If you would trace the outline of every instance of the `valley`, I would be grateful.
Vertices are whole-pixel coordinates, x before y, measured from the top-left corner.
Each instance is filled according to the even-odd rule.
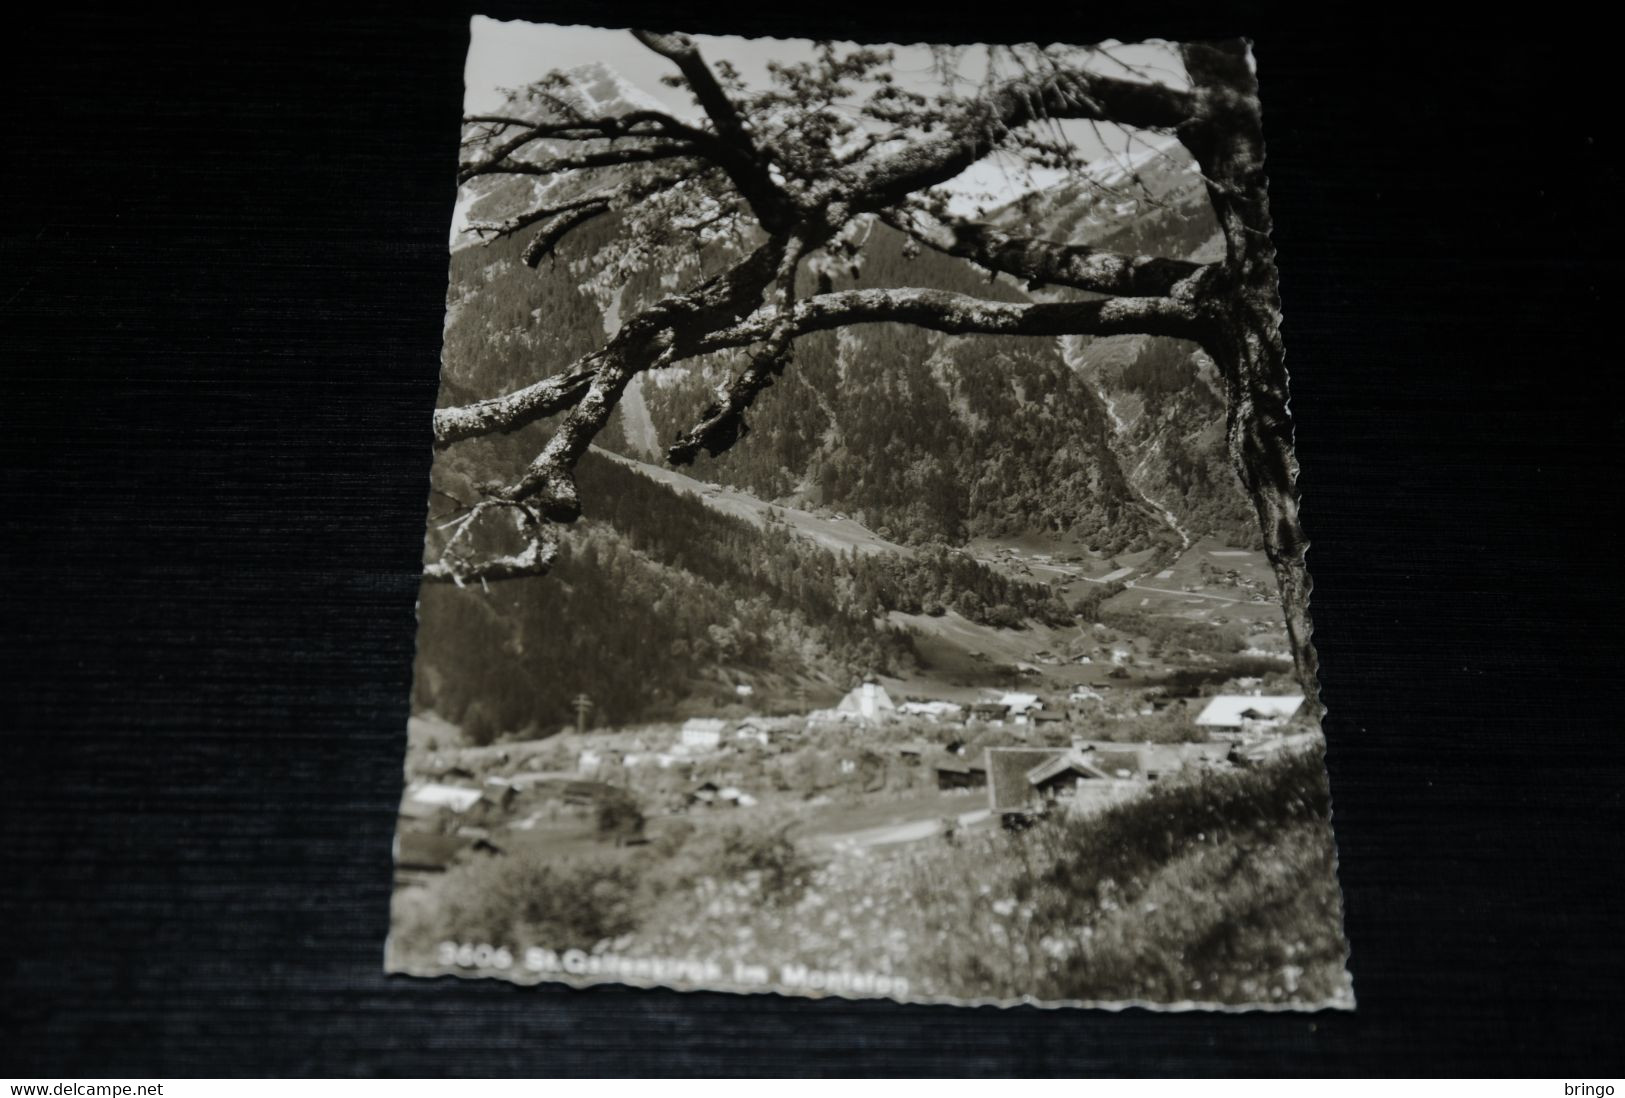
[[[910,634],[916,663],[905,672],[874,677],[900,696],[970,702],[990,689],[1024,687],[1053,692],[1154,683],[1165,675],[1209,663],[1189,652],[1167,651],[1129,629],[1108,624],[1113,615],[1141,616],[1211,629],[1214,647],[1245,651],[1257,657],[1284,657],[1284,642],[1272,573],[1262,552],[1228,546],[1214,538],[1198,538],[1176,554],[1154,550],[1110,556],[1088,548],[1074,538],[1026,535],[973,540],[962,553],[979,565],[1019,583],[1043,587],[1067,604],[1091,589],[1106,589],[1099,608],[1106,621],[1083,621],[1063,627],[1028,619],[1015,629],[973,621],[953,609],[937,614],[887,611],[885,622]],[[916,549],[882,538],[850,518],[760,499],[745,491],[702,481],[672,469],[645,463],[605,451],[601,456],[711,510],[765,529],[772,525],[828,552],[912,558]],[[754,699],[764,707],[791,699],[775,697],[771,687]],[[787,680],[780,690],[805,689]]]

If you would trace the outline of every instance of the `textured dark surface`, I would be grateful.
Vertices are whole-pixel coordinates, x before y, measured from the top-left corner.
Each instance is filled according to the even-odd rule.
[[[535,8],[531,17],[895,39],[1254,35],[1262,78],[1331,753],[1358,1012],[1282,1017],[975,1010],[385,978],[380,971],[411,654],[466,28],[463,14],[302,22],[233,12],[190,21],[39,11],[12,24],[0,282],[4,722],[3,1075],[799,1073],[1530,1073],[1574,1078],[1619,1073],[1621,753],[1613,685],[1622,609],[1609,521],[1619,510],[1620,385],[1609,295],[1620,242],[1609,56],[1583,33],[1394,23],[1391,37],[1324,11],[1311,26],[1282,25],[1263,12],[1050,16],[977,7],[819,3],[815,14],[729,18],[729,6],[568,3]]]

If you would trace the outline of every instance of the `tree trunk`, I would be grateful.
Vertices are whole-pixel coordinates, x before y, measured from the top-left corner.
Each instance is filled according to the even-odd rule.
[[[1231,460],[1257,511],[1265,549],[1277,577],[1292,657],[1310,709],[1318,714],[1317,660],[1309,611],[1310,583],[1305,561],[1308,544],[1299,520],[1293,435],[1283,343],[1279,332],[1280,306],[1264,169],[1264,150],[1255,79],[1246,45],[1238,43],[1188,45],[1183,58],[1202,103],[1196,118],[1179,128],[1179,135],[1202,169],[1217,219],[1226,240],[1225,287],[1206,314],[1210,335],[1203,341],[1227,383],[1227,439]]]

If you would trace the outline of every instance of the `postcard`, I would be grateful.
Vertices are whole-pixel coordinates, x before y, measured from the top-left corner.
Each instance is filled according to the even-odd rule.
[[[959,1004],[1309,1010],[1353,1007],[1333,840],[1254,56],[1246,41],[957,46],[771,40],[475,20],[472,27],[457,182],[414,678],[386,968],[394,973]]]

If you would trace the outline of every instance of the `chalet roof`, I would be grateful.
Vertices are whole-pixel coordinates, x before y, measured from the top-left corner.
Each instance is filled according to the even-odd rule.
[[[1027,778],[1028,772],[1037,766],[1068,753],[1068,749],[1053,747],[1044,748],[1000,747],[985,749],[990,808],[995,812],[1014,811],[1024,808],[1031,803],[1034,797],[1033,789]]]
[[[1039,708],[1042,704],[1038,695],[1031,693],[1010,692],[1003,694],[998,703],[1013,710],[1022,711]]]
[[[1110,776],[1096,767],[1088,756],[1079,751],[1067,751],[1035,765],[1026,772],[1025,777],[1029,785],[1035,786],[1066,772],[1070,771],[1092,779],[1104,779]]]
[[[1303,695],[1218,695],[1209,701],[1200,714],[1194,720],[1200,726],[1238,727],[1246,720],[1285,720],[1294,715],[1304,702]]]
[[[949,757],[938,761],[935,765],[935,769],[939,771],[966,774],[984,772],[988,769],[984,762],[970,761]]]

